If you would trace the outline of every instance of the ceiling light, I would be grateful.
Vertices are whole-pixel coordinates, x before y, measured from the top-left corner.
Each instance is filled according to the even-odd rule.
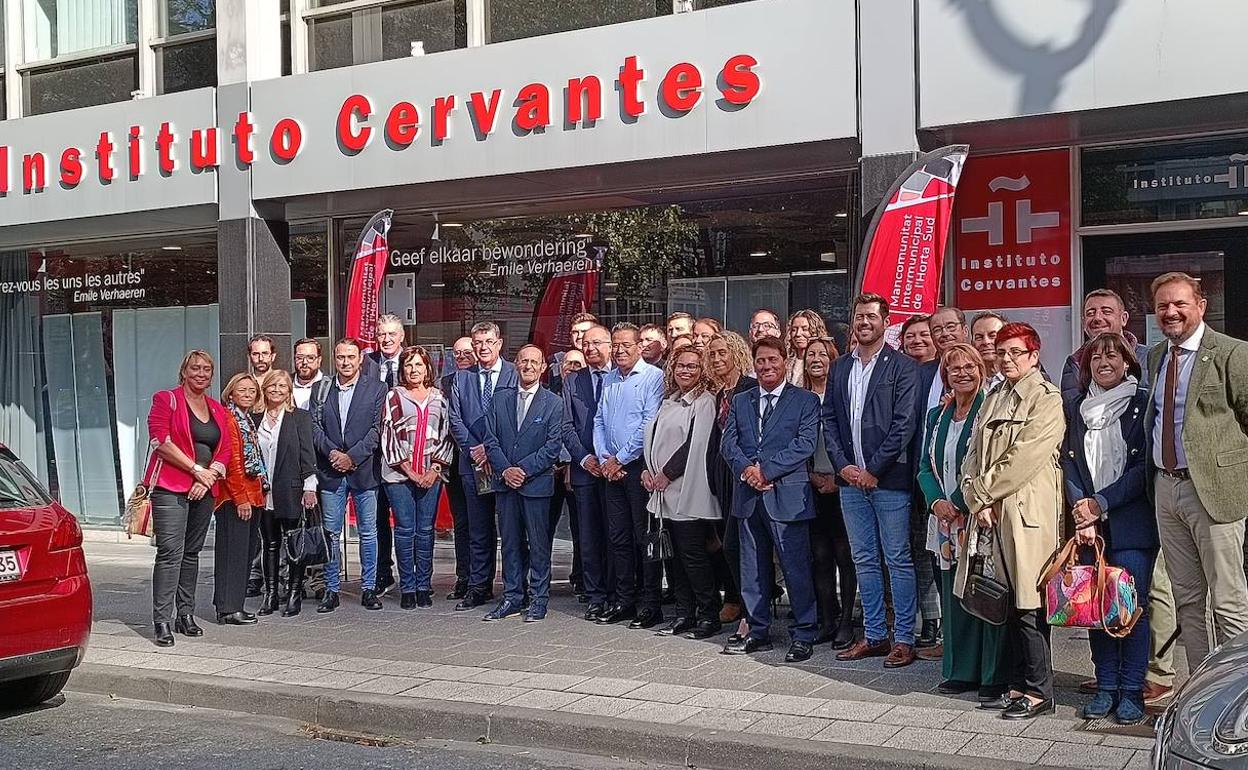
[[[837,212],[835,215],[836,218],[847,218],[848,216],[847,212]]]
[[[1240,216],[1248,216],[1248,207],[1243,208],[1241,209],[1236,213]]]
[[[163,245],[160,250],[167,251],[180,251],[184,248],[179,245]]]
[[[444,283],[431,283],[430,286],[432,288],[444,288],[446,284]]]
[[[756,251],[749,252],[751,257],[765,257],[769,255],[769,252],[764,250],[760,250]]]
[[[441,226],[445,228],[462,228],[464,224],[456,222],[442,222]]]

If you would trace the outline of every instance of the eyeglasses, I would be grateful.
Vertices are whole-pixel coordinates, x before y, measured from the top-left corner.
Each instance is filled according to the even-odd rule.
[[[1016,361],[1034,352],[1026,349],[1018,348],[1007,350],[999,348],[996,351],[997,355],[1001,357],[1007,357],[1012,360]]]
[[[678,363],[673,366],[674,370],[679,371],[697,371],[701,369],[701,364],[695,362],[693,363]]]
[[[474,340],[472,343],[474,349],[491,347],[500,343],[500,341],[495,339],[485,339],[481,340]]]
[[[957,322],[951,322],[946,324],[937,326],[928,324],[932,333],[944,332],[949,333],[955,333],[963,325]]]
[[[975,364],[970,363],[962,365],[949,367],[946,370],[947,374],[952,375],[957,375],[971,373],[976,371],[980,368]]]
[[[472,350],[454,350],[452,355],[456,358],[465,358],[472,357],[474,354]]]
[[[295,361],[305,361],[310,362],[315,360],[320,356],[317,354],[297,354],[293,357]]]
[[[750,326],[751,329],[780,329],[778,323],[769,321],[764,321],[762,322],[753,322]]]
[[[631,350],[637,346],[637,342],[623,342],[621,343],[611,343],[610,346],[612,350]]]

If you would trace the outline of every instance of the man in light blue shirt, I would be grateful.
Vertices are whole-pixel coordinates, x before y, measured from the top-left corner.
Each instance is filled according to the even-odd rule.
[[[616,602],[597,619],[601,625],[631,620],[630,628],[651,628],[661,622],[661,562],[649,562],[639,559],[645,533],[650,529],[650,516],[646,509],[649,495],[642,485],[644,431],[657,412],[663,397],[663,371],[645,362],[641,357],[639,328],[629,322],[614,326],[611,337],[612,358],[616,368],[604,376],[601,400],[594,418],[594,448],[606,486],[604,500],[606,511],[610,558],[614,568]],[[642,561],[643,594],[637,597],[636,568],[637,561]]]

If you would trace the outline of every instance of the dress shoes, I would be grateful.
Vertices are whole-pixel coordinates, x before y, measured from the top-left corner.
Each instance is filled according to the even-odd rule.
[[[431,607],[433,603],[432,598],[432,591],[415,591],[416,607]]]
[[[188,637],[202,637],[204,634],[203,630],[197,624],[193,615],[188,614],[178,615],[175,620],[174,629],[176,632]]]
[[[417,608],[417,600],[415,592],[402,592],[400,599],[400,608],[404,610],[409,610]]]
[[[1055,705],[1052,699],[1035,702],[1025,696],[1016,700],[1002,711],[1002,718],[1008,720],[1028,720],[1046,714],[1051,714],[1055,712]]]
[[[457,601],[462,599],[468,594],[468,585],[466,581],[461,581],[457,580],[453,589],[445,598],[449,601]]]
[[[1174,687],[1158,684],[1150,681],[1146,681],[1143,690],[1143,696],[1145,705],[1150,707],[1155,706],[1170,697],[1173,693]]]
[[[257,623],[257,617],[254,615],[240,611],[232,613],[217,613],[216,620],[217,624],[222,625],[236,625],[240,626],[247,625],[253,625]]]
[[[726,639],[726,643],[730,645],[737,644],[744,640],[746,636],[738,632],[735,632]]]
[[[495,621],[504,619],[509,617],[522,615],[523,611],[521,607],[514,602],[504,599],[492,610],[482,617],[482,621]]]
[[[874,657],[884,657],[890,654],[890,647],[887,640],[874,641],[865,638],[858,640],[836,655],[837,661],[851,661]]]
[[[649,629],[661,623],[664,618],[662,612],[658,610],[648,609],[644,609],[637,613],[636,617],[627,627],[634,630]]]
[[[678,617],[661,629],[656,632],[657,635],[669,636],[673,636],[682,634],[693,629],[697,624],[694,619],[685,617]]]
[[[883,663],[884,668],[892,669],[904,667],[911,664],[916,660],[916,656],[914,646],[909,644],[899,643],[894,645],[886,657]]]
[[[1021,696],[1014,697],[1007,691],[1002,693],[995,698],[990,700],[985,700],[981,699],[977,707],[979,710],[996,711],[1003,711],[1009,708],[1015,701],[1023,697]]]
[[[977,700],[982,704],[997,701],[1007,692],[1005,687],[994,685],[988,685],[979,687],[977,695]]]
[[[943,643],[941,622],[938,618],[937,620],[925,620],[922,622],[920,634],[916,640],[915,647],[920,649],[933,647]]]
[[[933,646],[919,649],[916,649],[916,658],[929,661],[940,661],[943,657],[943,642]]]
[[[949,695],[963,694],[974,690],[978,690],[978,685],[974,683],[960,680],[949,679],[941,682],[936,688],[938,693]]]
[[[720,633],[722,629],[722,624],[716,621],[708,620],[704,620],[697,623],[695,627],[683,635],[687,639],[700,640],[710,638]]]
[[[392,575],[385,575],[378,577],[375,592],[377,596],[384,596],[395,585],[395,581]]]
[[[733,655],[744,655],[770,651],[774,648],[770,641],[747,636],[739,642],[726,644],[720,654]]]
[[[784,660],[788,663],[797,663],[804,662],[810,659],[813,653],[813,644],[804,641],[796,640],[792,642]]]
[[[546,618],[547,610],[545,606],[537,605],[531,605],[524,614],[523,622],[528,623],[541,622]]]
[[[626,620],[632,620],[635,616],[635,608],[631,606],[627,607],[619,605],[614,605],[603,612],[599,617],[595,623],[603,625],[614,624]]]
[[[590,603],[584,615],[584,619],[591,622],[597,621],[606,610],[606,607],[601,603]]]
[[[324,595],[317,609],[317,613],[327,613],[332,612],[339,607],[340,603],[338,592],[327,590]]]
[[[846,620],[839,623],[834,637],[832,641],[832,645],[833,649],[838,650],[846,649],[853,644],[855,635],[852,621]]]
[[[454,611],[467,611],[483,605],[486,601],[485,594],[479,590],[470,589],[454,607]]]
[[[1078,686],[1078,691],[1083,694],[1096,695],[1099,690],[1097,678],[1092,678],[1081,681]]]
[[[175,639],[169,623],[165,622],[156,622],[154,625],[154,643],[160,647],[172,647],[175,643]]]
[[[721,609],[719,615],[719,619],[721,623],[729,623],[737,621],[742,616],[742,606],[738,603],[730,602],[726,602]]]
[[[376,592],[372,590],[366,589],[361,592],[361,606],[368,610],[378,610],[382,609],[383,605]]]

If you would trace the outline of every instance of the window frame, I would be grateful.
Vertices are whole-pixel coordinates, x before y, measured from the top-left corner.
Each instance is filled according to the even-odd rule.
[[[305,72],[322,71],[315,67],[315,56],[313,43],[314,27],[319,20],[346,18],[350,19],[353,41],[352,64],[343,66],[357,66],[384,60],[381,55],[384,45],[382,34],[382,11],[386,8],[437,2],[437,0],[304,0],[305,5],[299,12],[304,43],[304,61],[302,70],[292,62],[292,72]],[[474,29],[481,19],[482,0],[451,0],[457,4],[462,2],[467,30],[463,48],[470,48],[480,44]],[[375,48],[376,58],[360,58],[361,44],[366,48]],[[296,56],[294,42],[295,27],[292,22],[292,59]],[[369,26],[375,26],[375,35],[365,41],[364,37],[369,35]],[[292,2],[292,16],[295,6]],[[312,5],[319,2],[324,4]]]
[[[149,40],[148,44],[154,58],[154,79],[152,85],[153,95],[165,95],[164,68],[164,53],[171,48],[216,38],[215,14],[216,10],[214,1],[214,26],[207,29],[169,35],[168,0],[154,0],[156,7],[158,37]],[[215,87],[217,79],[214,75],[212,85],[202,87]]]

